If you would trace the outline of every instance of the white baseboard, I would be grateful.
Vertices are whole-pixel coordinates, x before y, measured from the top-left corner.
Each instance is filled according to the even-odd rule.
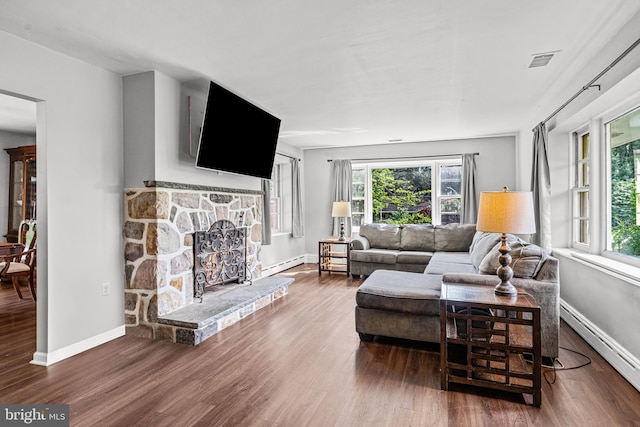
[[[65,359],[117,338],[125,335],[125,326],[123,325],[103,333],[55,351],[46,353],[44,352],[35,352],[31,364],[43,366],[48,366]]]
[[[561,299],[560,314],[562,319],[570,326],[588,343],[628,381],[640,392],[640,360],[631,354],[617,342],[600,329],[570,305]]]
[[[305,256],[299,256],[262,269],[262,277],[270,276],[278,273],[301,264],[305,263]]]

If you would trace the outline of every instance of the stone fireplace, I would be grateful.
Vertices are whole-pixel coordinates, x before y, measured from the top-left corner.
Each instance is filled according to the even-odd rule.
[[[246,229],[246,263],[248,276],[254,280],[261,277],[261,264],[258,256],[261,244],[262,222],[262,192],[258,191],[187,185],[163,182],[149,181],[144,188],[126,189],[124,197],[125,206],[124,237],[125,279],[125,321],[127,333],[148,338],[195,344],[221,329],[233,323],[230,319],[242,318],[233,309],[225,307],[225,312],[211,315],[215,322],[206,319],[197,321],[195,326],[170,319],[193,318],[190,307],[201,313],[206,307],[194,295],[194,232],[208,230],[216,221],[225,220],[237,226],[240,221]],[[287,285],[273,287],[270,280],[261,282],[270,286],[254,287],[259,293],[245,304],[241,302],[236,310],[246,315],[259,308],[271,301],[287,293]],[[206,333],[194,329],[202,329],[201,324],[207,324]]]

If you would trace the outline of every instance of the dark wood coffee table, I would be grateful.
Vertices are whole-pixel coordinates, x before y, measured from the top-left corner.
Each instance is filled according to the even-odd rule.
[[[447,390],[450,383],[484,387],[500,390],[531,395],[535,406],[541,406],[541,351],[540,308],[531,296],[520,291],[514,297],[497,295],[492,286],[442,283],[440,306],[441,332],[441,389]]]

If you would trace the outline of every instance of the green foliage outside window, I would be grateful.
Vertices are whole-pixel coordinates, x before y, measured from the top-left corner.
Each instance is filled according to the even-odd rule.
[[[611,149],[611,215],[612,249],[622,254],[634,256],[640,256],[640,227],[636,222],[636,201],[637,197],[635,161],[634,150],[640,149],[640,139]]]
[[[431,223],[431,167],[418,167],[416,168],[398,168],[394,169],[384,168],[372,170],[372,204],[374,222],[401,224],[412,223]]]

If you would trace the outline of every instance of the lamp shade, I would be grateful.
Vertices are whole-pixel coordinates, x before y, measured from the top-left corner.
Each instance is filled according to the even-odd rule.
[[[532,192],[509,192],[505,186],[503,192],[482,192],[480,196],[478,216],[476,227],[478,231],[503,233],[522,234],[531,234],[536,232]]]
[[[333,202],[332,213],[332,217],[343,217],[341,218],[351,217],[351,203],[344,201],[337,201]]]

